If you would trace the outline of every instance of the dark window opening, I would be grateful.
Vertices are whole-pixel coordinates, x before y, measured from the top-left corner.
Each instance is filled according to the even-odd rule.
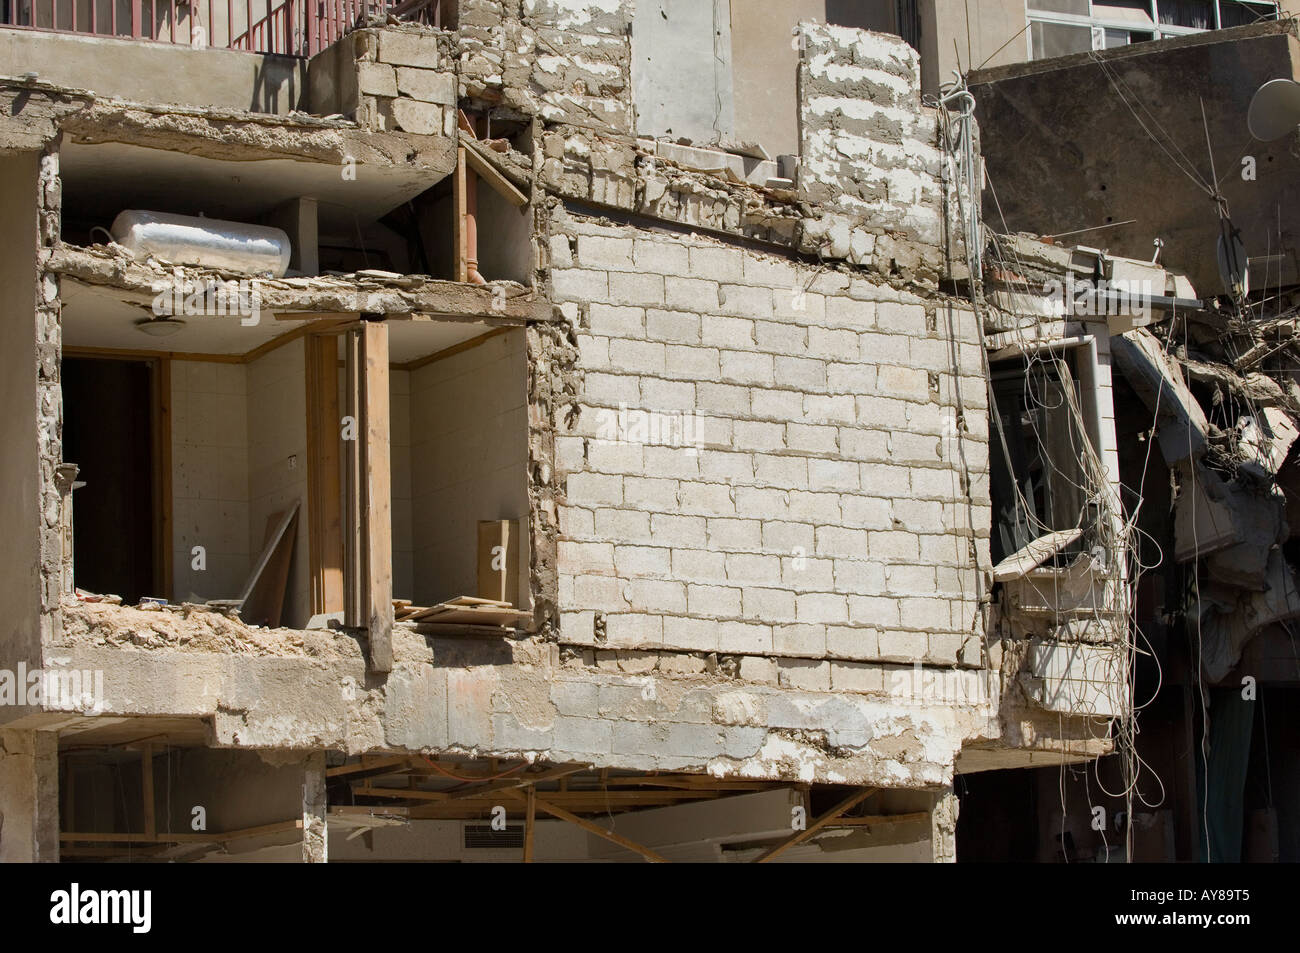
[[[155,377],[152,362],[66,358],[61,366],[64,407],[63,459],[80,467],[76,480],[85,484],[73,492],[75,586],[92,592],[119,594],[127,604],[135,604],[143,596],[163,595],[156,550],[155,461]]]

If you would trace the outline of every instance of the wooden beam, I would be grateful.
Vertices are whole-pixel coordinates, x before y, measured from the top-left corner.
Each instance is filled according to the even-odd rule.
[[[363,758],[360,762],[353,764],[346,764],[326,769],[325,773],[327,777],[335,777],[368,771],[391,768],[395,769],[408,767],[410,759],[405,755],[394,755],[396,756],[376,758],[368,762]]]
[[[874,815],[855,817],[840,818],[830,823],[829,827],[874,827],[927,821],[930,816],[929,812],[914,812],[892,815]]]
[[[312,614],[338,612],[344,609],[343,580],[342,501],[340,461],[341,424],[337,360],[338,341],[335,335],[312,334],[306,337],[307,445],[308,514]]]
[[[456,800],[469,797],[478,797],[499,791],[527,786],[531,788],[538,783],[552,780],[588,770],[590,765],[567,765],[543,771],[519,776],[455,791],[449,793],[449,800]]]
[[[367,323],[362,335],[365,365],[365,455],[367,575],[368,579],[370,661],[372,670],[382,673],[391,672],[393,661],[392,630],[394,622],[392,600],[391,483],[390,430],[390,374],[387,324],[377,321]]]
[[[528,197],[506,178],[482,152],[476,141],[462,140],[465,144],[461,148],[460,153],[467,160],[469,165],[478,176],[495,190],[508,202],[517,207],[525,207],[529,201]]]
[[[154,840],[157,834],[156,827],[153,766],[153,743],[146,742],[141,748],[142,794],[142,800],[144,827],[144,834],[149,840]]]
[[[667,859],[650,849],[567,811],[547,801],[533,795],[533,800],[535,807],[557,818],[568,822],[582,829],[640,855],[651,862],[666,863]],[[509,796],[527,800],[527,796],[516,790],[507,792]]]
[[[529,785],[526,791],[525,834],[523,852],[523,863],[532,863],[534,850],[534,836],[536,809],[536,790],[534,785]]]
[[[804,830],[797,831],[790,837],[773,847],[756,859],[755,863],[766,863],[787,850],[806,840],[840,816],[875,793],[878,788],[864,787],[847,797],[831,809],[807,825]]]
[[[225,843],[235,840],[302,829],[303,821],[300,818],[227,832],[130,834],[106,832],[60,832],[60,842],[110,843],[131,844],[141,843],[156,844],[214,844]]]

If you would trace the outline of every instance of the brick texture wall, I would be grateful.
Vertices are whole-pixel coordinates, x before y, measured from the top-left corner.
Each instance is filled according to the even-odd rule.
[[[557,420],[556,467],[565,490],[558,558],[562,640],[585,645],[808,659],[978,664],[976,564],[988,565],[987,414],[978,329],[969,311],[827,270],[705,239],[601,225],[560,211],[552,221],[553,292],[579,330],[583,410],[572,428]]]

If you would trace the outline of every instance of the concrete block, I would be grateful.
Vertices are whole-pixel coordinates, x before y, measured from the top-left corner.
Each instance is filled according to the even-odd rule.
[[[612,338],[629,338],[638,339],[645,336],[646,316],[644,309],[632,307],[619,307],[593,301],[589,309],[590,332],[594,335],[605,335]]]
[[[364,95],[387,97],[398,97],[398,89],[395,72],[392,66],[376,63],[364,63],[357,63],[358,77],[358,85],[360,93]]]
[[[457,106],[457,87],[454,73],[443,73],[431,70],[399,66],[396,70],[396,84],[399,92],[414,99],[450,107]]]
[[[435,104],[426,103],[404,98],[398,98],[391,101],[392,113],[399,129],[406,132],[421,135],[441,135],[443,130],[443,107]]]
[[[384,63],[432,69],[437,69],[440,65],[440,55],[437,40],[434,36],[391,30],[382,30],[379,34],[379,59]]]
[[[612,722],[590,717],[556,717],[553,728],[555,748],[567,754],[606,754],[612,752]]]
[[[664,278],[660,275],[644,273],[628,273],[614,272],[608,274],[608,300],[611,304],[646,307],[663,307],[665,298],[664,293]],[[599,298],[593,297],[596,301],[604,298],[603,293]]]
[[[800,659],[782,658],[777,660],[779,684],[783,687],[805,691],[829,691],[831,687],[831,671],[829,662]]]

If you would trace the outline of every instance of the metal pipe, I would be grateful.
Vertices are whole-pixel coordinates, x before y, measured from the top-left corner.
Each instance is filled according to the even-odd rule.
[[[480,285],[488,284],[478,270],[477,194],[478,190],[478,175],[466,164],[465,173],[466,201],[465,219],[466,271],[467,282]]]

